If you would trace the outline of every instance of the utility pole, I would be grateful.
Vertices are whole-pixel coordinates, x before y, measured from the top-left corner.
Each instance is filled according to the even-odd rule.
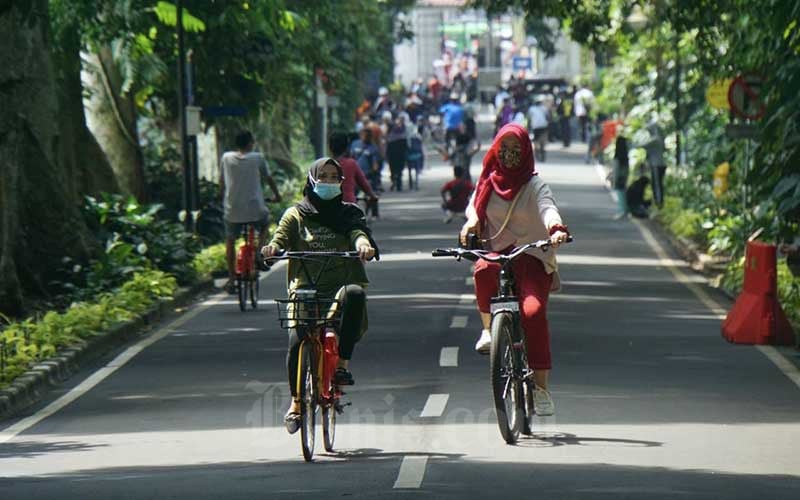
[[[188,146],[189,152],[189,159],[191,167],[190,171],[191,193],[191,197],[189,206],[193,214],[193,220],[196,228],[196,220],[194,220],[194,214],[199,208],[199,166],[197,136],[198,131],[192,131],[190,136],[188,129],[188,117],[187,120],[187,132],[189,142]],[[189,49],[186,54],[186,65],[185,69],[186,85],[186,103],[189,108],[195,106],[195,95],[194,86],[195,78],[193,60],[193,50]]]
[[[184,223],[186,231],[193,232],[193,220],[191,203],[192,193],[191,171],[188,163],[187,140],[186,108],[185,97],[185,80],[184,76],[186,60],[184,41],[183,10],[183,0],[177,0],[176,4],[177,20],[178,56],[177,74],[178,90],[178,108],[180,143],[180,153],[181,165],[183,173],[183,209],[185,216]]]

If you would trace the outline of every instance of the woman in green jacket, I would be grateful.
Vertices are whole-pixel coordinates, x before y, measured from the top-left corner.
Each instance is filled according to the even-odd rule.
[[[304,264],[309,276],[317,276],[322,266],[327,264],[315,287],[319,296],[340,299],[342,311],[339,332],[339,362],[334,378],[338,385],[352,385],[354,381],[348,365],[355,345],[367,330],[366,289],[368,281],[363,262],[379,255],[377,247],[366,224],[363,211],[356,205],[342,202],[341,183],[343,179],[342,170],[337,161],[331,158],[322,158],[315,161],[309,171],[303,200],[283,214],[272,241],[262,249],[263,256],[268,258],[282,251],[357,251],[362,260],[338,259],[328,263],[309,261],[301,262],[290,260],[287,271],[287,287],[291,295],[294,290],[312,286],[302,268]],[[293,381],[296,375],[300,342],[297,329],[290,329],[287,366],[292,403],[285,417],[285,424],[290,433],[296,432],[300,424],[300,404]]]

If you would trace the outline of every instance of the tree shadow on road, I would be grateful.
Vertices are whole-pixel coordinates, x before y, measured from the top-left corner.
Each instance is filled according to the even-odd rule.
[[[0,444],[0,459],[5,458],[29,458],[57,452],[69,452],[84,451],[109,446],[105,444],[91,444],[73,441],[44,442],[38,441],[22,441],[20,442],[15,442]]]

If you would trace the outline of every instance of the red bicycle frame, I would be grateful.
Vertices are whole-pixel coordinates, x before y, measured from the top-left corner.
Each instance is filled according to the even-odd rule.
[[[255,230],[253,225],[248,224],[247,228],[247,232],[244,243],[238,248],[236,263],[236,274],[243,278],[252,276],[255,272],[255,256],[256,252],[255,245]]]

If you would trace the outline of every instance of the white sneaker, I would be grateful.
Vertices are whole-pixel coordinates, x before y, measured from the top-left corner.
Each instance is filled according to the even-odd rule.
[[[489,354],[490,350],[491,342],[491,335],[489,330],[483,329],[481,333],[480,337],[476,343],[475,349],[478,353],[485,354]]]
[[[534,410],[536,415],[541,416],[550,416],[554,414],[555,410],[554,404],[549,392],[547,390],[537,387],[533,393]]]

